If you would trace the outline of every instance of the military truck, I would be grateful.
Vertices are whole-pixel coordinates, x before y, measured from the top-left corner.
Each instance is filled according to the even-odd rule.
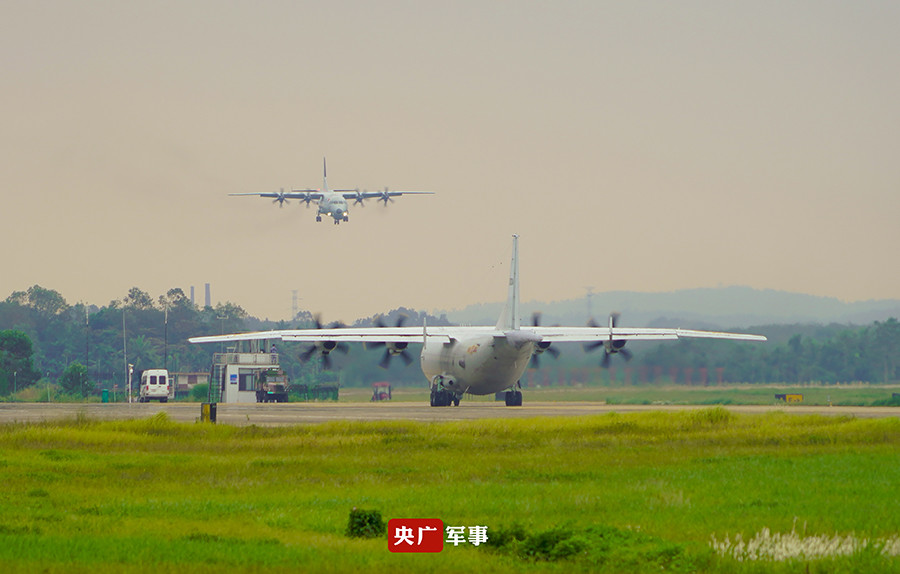
[[[265,402],[288,402],[289,383],[286,375],[279,369],[269,369],[262,372],[259,377],[257,383],[256,397],[258,403]]]

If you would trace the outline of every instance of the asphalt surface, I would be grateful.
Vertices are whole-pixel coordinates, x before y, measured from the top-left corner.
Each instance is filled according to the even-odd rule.
[[[230,404],[220,403],[216,405],[216,422],[220,424],[239,425],[280,426],[344,420],[358,421],[395,420],[422,421],[448,421],[496,418],[513,418],[579,416],[611,413],[676,411],[710,408],[706,406],[608,405],[601,403],[579,402],[543,402],[527,403],[521,407],[507,407],[501,403],[463,403],[458,407],[431,407],[426,404],[404,402],[400,403],[298,403]],[[201,411],[201,403],[74,404],[70,403],[0,403],[0,424],[49,421],[64,419],[75,419],[82,415],[92,420],[113,420],[147,418],[164,411],[170,419],[181,422],[199,422]],[[900,407],[867,407],[778,405],[770,406],[729,406],[723,407],[735,413],[762,413],[780,411],[795,414],[818,414],[866,418],[875,417],[879,418],[900,416]]]

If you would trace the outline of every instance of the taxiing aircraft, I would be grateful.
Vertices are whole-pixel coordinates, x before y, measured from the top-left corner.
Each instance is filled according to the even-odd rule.
[[[297,330],[282,330],[190,338],[191,343],[281,340],[312,343],[323,356],[349,342],[386,345],[386,357],[405,355],[409,343],[423,344],[420,357],[422,370],[431,385],[431,406],[458,405],[463,394],[486,395],[506,390],[505,398],[507,406],[522,406],[522,397],[519,381],[532,358],[550,350],[554,342],[583,342],[586,348],[603,346],[605,355],[603,362],[607,363],[610,356],[620,353],[627,358],[631,355],[624,347],[629,340],[672,340],[682,338],[705,338],[753,341],[766,341],[765,336],[721,332],[660,328],[633,328],[616,326],[616,315],[611,315],[607,326],[567,327],[522,326],[519,314],[518,236],[514,234],[507,302],[496,326],[428,326],[424,324],[420,327],[386,326],[367,328],[324,328]]]
[[[314,201],[317,206],[316,222],[321,222],[323,216],[331,217],[335,224],[349,221],[349,209],[348,200],[353,200],[354,205],[365,205],[364,200],[373,199],[384,202],[385,207],[397,197],[406,194],[434,194],[430,191],[390,191],[387,187],[382,191],[362,191],[358,189],[347,189],[329,190],[327,182],[327,166],[323,157],[323,189],[311,189],[293,190],[285,192],[283,188],[278,192],[240,193],[228,194],[234,196],[255,196],[273,198],[273,203],[278,203],[282,207],[292,199],[296,199],[306,203],[307,207]]]

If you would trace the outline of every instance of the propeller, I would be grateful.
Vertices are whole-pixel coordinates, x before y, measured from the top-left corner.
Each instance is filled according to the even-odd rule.
[[[365,205],[364,201],[365,197],[364,198],[365,189],[361,194],[358,188],[355,191],[355,196],[353,199],[353,205],[360,205],[364,207]]]
[[[389,369],[390,363],[394,356],[399,356],[407,367],[413,362],[413,359],[409,352],[404,347],[408,344],[404,342],[402,343],[395,343],[393,346],[386,349],[381,361],[379,363],[379,367],[385,369]],[[397,348],[398,350],[396,353],[392,351],[392,348]]]
[[[300,361],[304,363],[308,362],[312,355],[317,351],[317,346],[313,345],[304,350],[298,357]]]
[[[613,331],[616,327],[619,317],[619,313],[611,313],[609,317],[609,336],[607,340],[600,340],[582,345],[586,351],[591,352],[601,347],[605,347],[604,355],[601,361],[601,367],[608,368],[613,354],[621,354],[626,361],[630,361],[633,357],[633,353],[624,347],[626,340],[613,340]],[[591,318],[588,322],[588,326],[595,328],[600,326]]]
[[[288,199],[284,196],[284,188],[281,188],[280,192],[278,193],[276,198],[273,200],[273,204],[275,203],[279,203],[279,207],[283,208],[285,203],[289,203]]]
[[[408,343],[404,342],[397,342],[391,343],[381,342],[367,343],[367,348],[378,348],[384,346],[385,351],[381,361],[379,362],[379,366],[384,369],[389,368],[391,360],[398,355],[407,367],[414,361],[407,349]],[[402,327],[408,317],[404,314],[399,315],[395,325],[397,327]],[[380,328],[386,327],[381,316],[375,319],[375,325]]]
[[[554,359],[558,358],[560,353],[558,349],[551,346],[551,341],[540,341],[535,345],[535,349],[531,357],[531,366],[536,369],[540,368],[540,355],[547,351]],[[532,325],[535,327],[539,327],[541,322],[542,312],[537,311],[532,314]]]
[[[331,349],[328,351],[323,351],[322,358],[322,365],[325,370],[330,370],[332,366],[332,362],[330,356]],[[347,354],[349,349],[346,343],[340,343],[328,342],[333,344],[334,346],[332,350],[338,351],[344,354]]]
[[[314,199],[312,196],[310,191],[305,191],[302,196],[298,198],[301,202],[305,202],[306,204],[307,209],[313,200]]]
[[[298,357],[301,362],[308,362],[316,352],[320,352],[322,359],[322,366],[327,370],[331,369],[332,363],[330,356],[331,351],[338,351],[345,354],[348,352],[349,348],[346,343],[331,341],[320,341],[306,348]],[[326,328],[331,329],[336,329],[345,327],[345,325],[339,321],[331,323],[327,327],[322,324],[319,315],[314,316],[315,330]]]
[[[379,192],[380,196],[378,197],[377,201],[383,201],[385,207],[387,206],[389,201],[393,204],[394,200],[389,193],[389,189],[386,185],[383,192]]]

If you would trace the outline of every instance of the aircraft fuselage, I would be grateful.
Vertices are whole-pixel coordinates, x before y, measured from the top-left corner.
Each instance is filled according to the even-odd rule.
[[[491,394],[511,388],[517,383],[528,366],[536,343],[524,332],[520,331],[516,334],[495,335],[484,335],[445,342],[439,338],[427,337],[421,353],[421,366],[424,374],[431,383],[457,394],[467,393],[477,395]]]
[[[348,204],[346,199],[341,195],[337,193],[329,193],[318,202],[318,212],[319,216],[328,216],[333,218],[335,223],[348,220]]]

